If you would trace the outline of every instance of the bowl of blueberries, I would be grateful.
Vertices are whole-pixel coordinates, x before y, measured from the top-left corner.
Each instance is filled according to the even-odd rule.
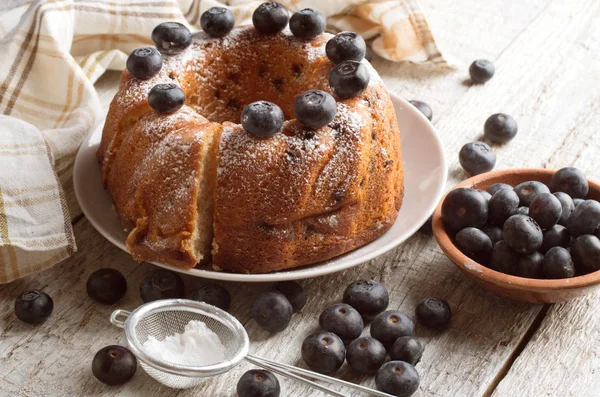
[[[511,299],[534,303],[552,303],[566,301],[586,294],[600,284],[600,184],[587,179],[580,169],[567,167],[557,171],[545,169],[517,169],[499,170],[478,175],[464,181],[447,193],[434,212],[432,220],[434,235],[443,252],[468,276],[492,292]]]

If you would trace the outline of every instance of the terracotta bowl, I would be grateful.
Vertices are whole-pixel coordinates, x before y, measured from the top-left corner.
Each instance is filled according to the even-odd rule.
[[[443,252],[469,277],[490,291],[502,296],[515,300],[534,303],[553,303],[565,301],[587,294],[600,285],[600,271],[566,279],[557,279],[553,280],[524,278],[501,273],[486,267],[474,261],[462,253],[454,244],[444,227],[441,213],[441,209],[444,197],[438,205],[433,215],[433,231],[436,239]],[[462,182],[453,188],[470,187],[485,190],[493,184],[502,182],[515,186],[522,182],[534,180],[548,184],[555,170],[541,169],[510,169],[494,171],[476,176]],[[590,190],[587,198],[594,199],[600,201],[600,183],[589,181]]]

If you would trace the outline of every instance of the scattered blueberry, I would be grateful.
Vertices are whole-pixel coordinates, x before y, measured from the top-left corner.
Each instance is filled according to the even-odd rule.
[[[552,194],[558,199],[561,204],[562,211],[561,216],[558,222],[558,224],[565,226],[568,219],[571,215],[575,207],[573,200],[569,195],[563,192],[556,192]]]
[[[542,267],[543,267],[543,272],[546,278],[552,279],[569,278],[574,276],[575,270],[571,256],[568,250],[562,247],[553,247],[545,254]]]
[[[423,352],[423,346],[419,340],[412,336],[404,336],[397,339],[390,350],[390,356],[391,360],[396,361],[403,361],[408,363],[414,366],[419,362],[422,356]]]
[[[426,298],[419,303],[416,309],[416,316],[419,323],[429,328],[440,329],[448,327],[450,325],[452,318],[452,313],[451,308],[447,301],[437,298]]]
[[[468,227],[463,229],[456,235],[455,240],[456,246],[467,256],[477,262],[483,263],[487,263],[491,254],[492,248],[492,242],[488,235],[481,230],[473,227]]]
[[[368,321],[374,318],[388,307],[389,301],[389,297],[388,292],[382,284],[374,280],[361,280],[350,284],[346,289],[343,296],[343,302],[355,308],[361,315],[364,320]]]
[[[261,369],[254,369],[245,372],[239,380],[236,389],[238,397],[280,397],[280,385],[278,380],[275,375],[268,371]]]
[[[283,294],[277,291],[269,291],[260,294],[255,298],[252,307],[252,316],[259,326],[272,333],[280,332],[286,329],[290,322],[292,317],[293,311],[291,304]]]
[[[223,37],[229,33],[234,27],[235,21],[233,13],[228,9],[224,7],[211,7],[201,15],[200,23],[203,30],[211,37]]]
[[[485,83],[490,80],[493,76],[495,72],[495,68],[492,62],[488,60],[484,59],[475,60],[470,66],[469,72],[471,79],[474,83],[481,84]]]
[[[302,344],[301,353],[303,359],[309,368],[314,371],[324,374],[331,374],[338,370],[342,365],[345,359],[345,347],[343,341],[336,335],[330,332],[325,331],[321,331],[312,334],[305,338]]]
[[[326,45],[326,53],[330,61],[336,64],[349,60],[360,61],[365,57],[367,47],[365,41],[362,36],[354,32],[341,32],[329,40]]]
[[[520,199],[520,205],[529,207],[529,206],[535,197],[542,193],[550,193],[549,188],[544,184],[540,182],[536,181],[528,181],[517,185],[514,189]]]
[[[171,83],[156,84],[150,91],[148,95],[148,103],[153,109],[161,113],[172,113],[180,109],[183,105],[185,101],[185,95],[181,88],[175,84]]]
[[[288,10],[281,4],[277,2],[264,2],[256,8],[252,16],[252,20],[254,27],[262,33],[271,34],[282,31],[288,25],[289,15]]]
[[[225,288],[217,284],[208,284],[203,286],[192,291],[190,295],[190,299],[197,301],[204,302],[219,308],[225,311],[228,311],[231,303],[231,297],[229,291]]]
[[[345,99],[355,97],[359,95],[368,87],[370,80],[370,74],[367,67],[363,63],[356,61],[344,61],[333,68],[330,73],[329,78],[329,83],[332,90],[338,97]]]
[[[592,272],[600,270],[600,240],[598,237],[591,235],[580,235],[573,243],[571,250],[572,256],[575,263],[578,268],[586,272]]]
[[[155,43],[157,49],[163,54],[172,55],[183,52],[191,43],[192,39],[189,29],[184,25],[178,22],[165,22],[156,26],[153,30],[151,34],[152,41]]]
[[[507,274],[516,275],[518,270],[517,268],[520,257],[510,246],[505,240],[501,240],[494,245],[492,252],[492,256],[490,266],[491,269]]]
[[[453,232],[457,232],[466,227],[482,227],[486,223],[488,216],[488,207],[485,198],[477,190],[466,188],[458,188],[450,191],[445,198],[442,207],[442,217],[446,228]]]
[[[583,199],[587,196],[589,189],[589,184],[583,172],[577,168],[571,167],[565,167],[555,172],[551,179],[549,186],[552,192],[562,192],[566,193],[573,198],[579,198]]]
[[[529,214],[529,207],[525,206],[521,206],[519,207],[518,207],[514,214],[515,215],[524,215],[528,216]]]
[[[15,301],[14,308],[17,318],[26,323],[33,324],[42,324],[50,316],[53,310],[54,306],[52,298],[44,292],[39,290],[33,289],[25,292],[18,296]]]
[[[535,220],[529,216],[521,215],[513,215],[505,221],[503,228],[503,233],[505,241],[517,252],[523,254],[528,254],[537,250],[541,247],[543,240],[543,234],[541,229]]]
[[[256,101],[248,105],[243,109],[241,117],[241,123],[244,129],[257,138],[266,138],[271,137],[281,130],[284,120],[284,115],[280,107],[273,103],[266,101]]]
[[[432,117],[433,115],[431,107],[426,103],[418,100],[410,100],[409,103],[410,103],[416,108],[430,121],[432,121]]]
[[[505,183],[496,183],[492,185],[486,190],[492,195],[493,195],[499,191],[504,189],[508,189],[512,190],[514,188],[510,185]]]
[[[364,327],[364,324],[360,314],[352,306],[342,303],[340,304],[335,304],[325,309],[321,314],[319,318],[319,326],[324,330],[332,332],[341,338],[345,343],[349,343],[360,336]]]
[[[567,221],[566,226],[569,232],[574,238],[584,234],[595,234],[600,228],[600,202],[593,200],[586,200],[577,206],[576,207]]]
[[[542,271],[542,264],[544,259],[544,255],[537,251],[536,251],[528,255],[521,256],[518,261],[516,268],[515,275],[520,277],[531,278],[541,278],[543,274]]]
[[[562,206],[560,201],[553,195],[549,193],[542,193],[532,200],[529,209],[529,216],[533,218],[543,230],[548,229],[555,225],[559,220],[562,214]]]
[[[296,99],[294,105],[294,113],[297,120],[302,124],[308,127],[315,128],[320,128],[330,123],[335,117],[337,110],[337,104],[334,98],[326,92],[319,90],[308,90],[299,95]]]
[[[484,137],[492,142],[502,144],[511,141],[517,133],[518,129],[517,122],[509,115],[501,113],[497,113],[490,116],[486,121],[484,125]]]
[[[306,40],[311,40],[322,34],[325,30],[326,24],[326,20],[323,14],[316,10],[311,8],[305,8],[293,14],[289,22],[290,29],[295,37]]]
[[[155,48],[149,47],[135,49],[129,56],[126,63],[126,67],[129,73],[136,78],[143,80],[149,79],[158,73],[162,67],[162,56]]]
[[[299,312],[305,305],[307,301],[307,295],[305,289],[298,283],[294,281],[286,281],[278,283],[275,287],[275,289],[283,294],[287,298],[291,305],[294,313]]]
[[[489,171],[494,168],[496,161],[496,156],[490,146],[483,142],[472,142],[464,145],[459,152],[459,161],[464,170],[471,175],[478,175]]]
[[[376,378],[376,383],[377,389],[386,393],[399,397],[409,397],[415,393],[419,387],[420,379],[419,375],[415,368],[410,364],[402,361],[390,361],[382,366],[377,373]]]
[[[376,316],[371,324],[370,331],[372,337],[380,341],[384,346],[389,347],[400,337],[405,336],[410,336],[414,335],[414,323],[409,317],[400,311],[392,310],[388,310]]]
[[[99,350],[94,357],[92,363],[92,372],[95,377],[102,382],[108,385],[120,385],[125,383],[131,379],[135,373],[137,368],[137,359],[130,350],[124,347],[116,345],[110,345]]]
[[[492,245],[494,245],[499,241],[503,240],[503,233],[502,228],[490,225],[484,225],[481,229],[490,239],[492,243]]]
[[[141,297],[144,302],[149,302],[164,299],[185,298],[185,289],[183,280],[179,274],[168,270],[161,269],[154,271],[143,279],[140,285],[139,291]]]
[[[424,224],[420,227],[418,231],[425,234],[431,235],[433,231],[432,220],[432,216],[430,216]]]
[[[125,278],[118,270],[110,268],[102,268],[92,273],[88,279],[86,285],[87,294],[92,299],[103,304],[112,305],[121,299],[125,294],[127,290],[127,282]]]
[[[554,225],[553,227],[543,232],[543,241],[542,245],[539,249],[540,252],[544,254],[551,248],[558,246],[566,248],[570,246],[571,242],[571,237],[567,230],[564,226],[560,225]]]
[[[348,346],[346,353],[346,360],[350,368],[354,371],[360,374],[372,374],[376,373],[385,361],[387,352],[384,346],[376,339],[367,336],[356,339]]]
[[[515,191],[512,189],[503,189],[498,191],[493,195],[488,204],[488,222],[493,225],[498,226],[502,226],[507,219],[514,214],[519,206],[520,199]]]

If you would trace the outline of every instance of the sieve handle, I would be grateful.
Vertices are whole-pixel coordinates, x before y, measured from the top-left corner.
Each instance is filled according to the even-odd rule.
[[[120,328],[124,328],[124,323],[127,319],[130,316],[131,312],[121,309],[117,309],[111,313],[110,320],[112,324]]]

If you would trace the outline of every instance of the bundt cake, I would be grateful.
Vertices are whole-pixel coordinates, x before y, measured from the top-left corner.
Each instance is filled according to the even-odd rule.
[[[159,262],[185,268],[208,265],[217,270],[250,273],[262,273],[308,265],[343,254],[379,237],[394,223],[403,199],[403,173],[399,132],[392,102],[379,76],[364,58],[363,39],[347,32],[337,36],[324,33],[324,20],[310,16],[288,28],[281,21],[281,5],[266,3],[254,13],[254,25],[233,28],[233,18],[227,9],[211,9],[201,22],[205,30],[191,35],[183,25],[169,22],[158,26],[151,36],[159,49],[149,48],[134,50],[121,77],[119,90],[111,103],[97,155],[102,169],[103,182],[128,235],[126,245],[135,260]]]

